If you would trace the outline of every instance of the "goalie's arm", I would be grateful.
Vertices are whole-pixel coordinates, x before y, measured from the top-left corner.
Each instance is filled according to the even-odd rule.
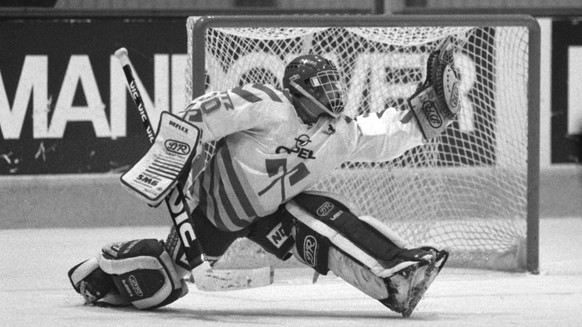
[[[390,161],[400,156],[410,149],[424,144],[422,133],[416,124],[401,123],[401,117],[403,113],[398,111],[393,108],[389,108],[381,112],[373,114],[358,116],[349,128],[353,129],[352,133],[356,135],[353,147],[354,151],[350,156],[350,160],[354,160],[367,162],[372,161]]]
[[[389,108],[379,112],[356,117],[355,124],[351,122],[352,135],[355,135],[356,142],[353,147],[354,151],[349,160],[370,161],[387,161],[392,160],[402,155],[408,150],[421,145],[426,141],[441,135],[453,121],[460,110],[459,89],[459,76],[454,66],[453,57],[452,43],[446,40],[433,51],[428,58],[426,79],[408,100],[409,110],[399,111]]]

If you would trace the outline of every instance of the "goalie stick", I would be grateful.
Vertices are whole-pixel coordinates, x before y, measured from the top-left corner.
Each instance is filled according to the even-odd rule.
[[[198,289],[205,291],[216,291],[233,290],[266,286],[273,283],[273,271],[271,267],[266,267],[251,269],[222,270],[213,270],[207,260],[201,244],[196,235],[196,230],[182,189],[183,185],[179,182],[170,192],[164,200],[169,210],[172,221],[179,235],[192,276]],[[150,143],[154,142],[155,137],[152,125],[149,119],[144,103],[133,74],[127,50],[121,47],[114,53],[120,62],[133,100],[139,112],[141,120],[148,136]],[[199,167],[201,172],[204,167]]]

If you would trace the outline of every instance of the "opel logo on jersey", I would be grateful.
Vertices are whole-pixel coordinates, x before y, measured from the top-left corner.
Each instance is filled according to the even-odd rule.
[[[278,154],[283,153],[291,154],[296,153],[299,158],[306,159],[316,159],[313,151],[305,148],[311,141],[308,135],[303,134],[296,138],[295,139],[296,143],[295,147],[291,148],[286,147],[282,146],[277,147],[275,152]]]
[[[295,139],[297,148],[298,147],[304,147],[308,145],[311,141],[308,135],[304,134],[303,134],[296,138]]]

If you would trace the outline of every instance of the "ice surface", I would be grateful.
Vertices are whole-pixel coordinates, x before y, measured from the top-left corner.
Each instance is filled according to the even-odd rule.
[[[109,309],[83,305],[83,299],[73,291],[66,274],[70,267],[98,252],[103,245],[115,241],[149,237],[164,238],[167,227],[83,229],[48,229],[0,230],[0,326],[257,326],[464,326],[580,326],[582,307],[582,218],[541,219],[540,227],[540,251],[541,273],[537,275],[461,269],[444,269],[410,318],[404,319],[336,277],[322,275],[317,284],[311,284],[311,271],[303,268],[277,270],[274,285],[257,289],[216,293],[200,292],[193,285],[188,296],[164,308],[149,313],[128,309]]]

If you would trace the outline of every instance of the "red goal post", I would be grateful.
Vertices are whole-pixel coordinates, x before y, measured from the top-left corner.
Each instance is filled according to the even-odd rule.
[[[384,221],[412,244],[432,242],[443,245],[451,251],[450,266],[537,272],[539,268],[539,101],[540,31],[536,20],[529,16],[515,15],[409,16],[230,16],[190,17],[187,22],[188,36],[187,101],[208,91],[222,90],[248,83],[267,83],[280,87],[283,70],[288,61],[299,54],[318,53],[334,61],[342,73],[347,86],[346,114],[353,116],[405,105],[405,100],[424,78],[426,59],[431,50],[446,36],[456,41],[455,63],[461,74],[460,93],[463,110],[451,128],[441,137],[390,162],[365,163],[350,162],[335,170],[314,188],[340,192],[358,205],[363,212]],[[206,149],[212,155],[212,145]]]

